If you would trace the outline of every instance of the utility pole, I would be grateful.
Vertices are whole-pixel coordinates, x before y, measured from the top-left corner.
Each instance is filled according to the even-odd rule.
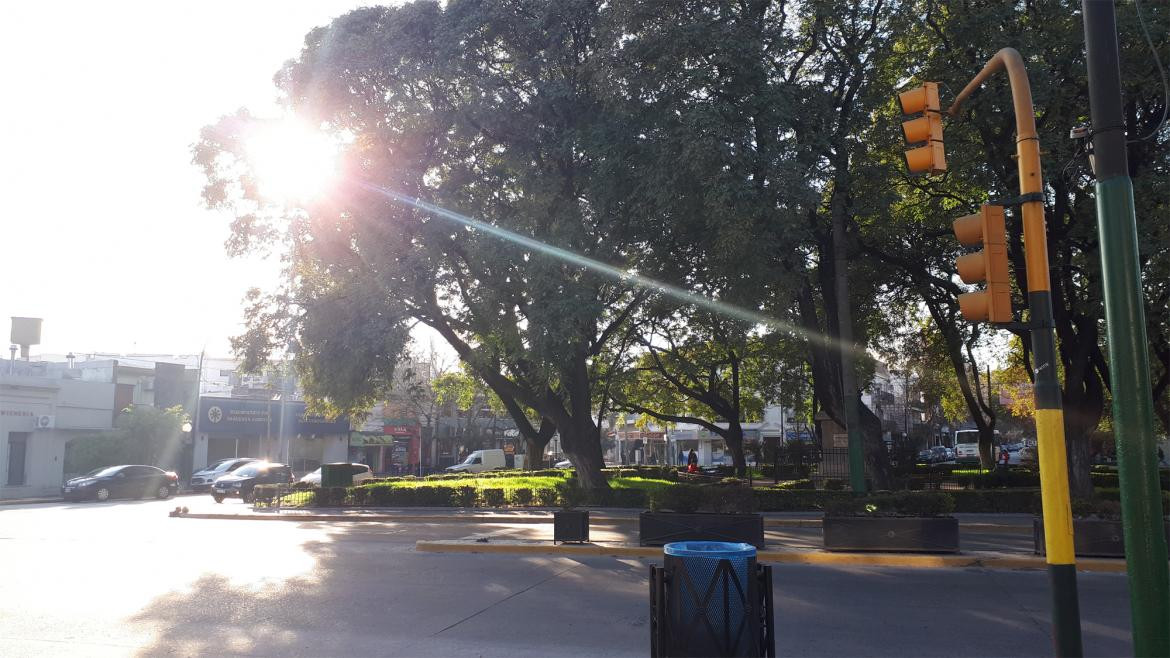
[[[1082,7],[1086,46],[1099,235],[1103,277],[1114,428],[1120,486],[1124,540],[1130,596],[1134,656],[1170,656],[1170,576],[1163,524],[1149,370],[1147,339],[1132,182],[1129,175],[1120,83],[1118,43],[1113,2],[1083,0]]]
[[[1014,48],[1003,48],[988,61],[984,68],[957,96],[948,111],[952,117],[956,116],[963,101],[997,71],[1006,69],[1009,79],[1016,123],[1017,160],[1020,192],[1019,203],[1024,235],[1031,340],[1034,357],[1034,394],[1046,555],[1053,597],[1053,636],[1056,656],[1083,656],[1064,429],[1061,390],[1058,378],[1048,256],[1039,142],[1029,81],[1021,55]]]

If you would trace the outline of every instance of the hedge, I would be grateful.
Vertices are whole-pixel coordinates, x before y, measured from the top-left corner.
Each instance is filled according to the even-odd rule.
[[[761,511],[766,512],[823,511],[859,500],[846,491],[770,488],[751,488],[735,485],[714,484],[710,485],[679,484],[659,489],[615,487],[590,493],[579,487],[574,479],[566,479],[553,487],[523,487],[513,488],[436,485],[396,486],[388,481],[347,488],[337,487],[294,491],[283,496],[281,504],[288,506],[381,506],[394,507],[427,506],[433,507],[566,506],[572,507],[587,505],[622,508],[731,512]],[[944,496],[953,502],[953,511],[963,513],[1039,513],[1039,489],[969,489],[941,492],[881,492],[875,495],[896,496],[882,503],[887,507],[894,501],[903,507],[919,504],[933,506],[937,496]],[[264,505],[278,491],[274,485],[258,485],[256,494],[259,504]],[[1117,489],[1098,489],[1098,497],[1103,500],[1119,500]],[[1163,505],[1170,511],[1170,494],[1163,493]]]

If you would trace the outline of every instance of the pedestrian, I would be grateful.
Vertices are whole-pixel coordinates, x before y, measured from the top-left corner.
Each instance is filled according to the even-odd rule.
[[[698,468],[698,458],[696,453],[693,448],[689,453],[687,457],[687,473],[697,473],[699,469]]]
[[[1165,455],[1162,447],[1158,447],[1157,451],[1159,460],[1159,465],[1166,465],[1166,460]]]
[[[686,464],[686,457],[684,451],[680,448],[678,455],[678,459],[677,464],[681,466]]]
[[[1009,452],[1006,447],[1001,447],[1000,452],[998,456],[998,462],[1001,467],[1006,469],[1010,462],[1010,456]]]

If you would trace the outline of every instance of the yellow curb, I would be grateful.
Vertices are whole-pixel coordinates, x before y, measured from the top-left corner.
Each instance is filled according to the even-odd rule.
[[[867,566],[921,568],[964,568],[977,567],[995,569],[1042,569],[1047,567],[1046,560],[1037,556],[1005,556],[994,554],[925,555],[917,554],[869,553],[781,550],[762,550],[757,553],[758,561],[776,563],[845,566]],[[626,545],[582,544],[554,544],[536,541],[496,540],[482,543],[471,540],[418,540],[416,544],[416,551],[437,553],[480,553],[526,555],[570,556],[658,557],[662,555],[662,548]],[[1126,562],[1120,559],[1090,558],[1077,561],[1078,570],[1115,573],[1125,573]]]

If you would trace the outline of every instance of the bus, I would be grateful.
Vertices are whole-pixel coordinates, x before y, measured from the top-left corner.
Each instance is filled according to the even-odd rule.
[[[966,430],[956,430],[954,434],[955,458],[955,462],[979,462],[979,451],[978,447],[979,437],[979,432],[976,428]],[[993,433],[994,437],[993,444],[1000,444],[1000,432],[996,429]]]

